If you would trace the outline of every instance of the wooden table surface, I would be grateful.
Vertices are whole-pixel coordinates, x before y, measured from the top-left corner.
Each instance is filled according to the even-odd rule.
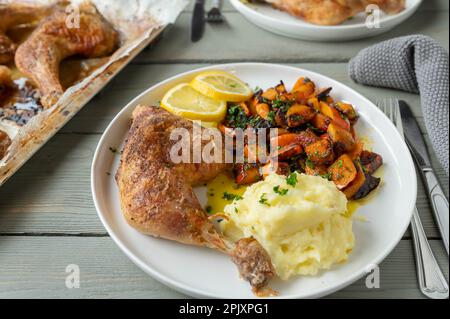
[[[31,159],[0,190],[0,298],[173,298],[186,297],[149,277],[129,260],[111,240],[97,216],[90,192],[90,168],[95,148],[106,126],[123,106],[142,91],[168,77],[203,66],[226,62],[256,61],[295,65],[321,73],[346,84],[374,101],[379,98],[395,96],[406,100],[413,108],[427,142],[428,137],[423,124],[419,96],[387,89],[365,87],[352,83],[347,74],[347,61],[363,48],[383,40],[398,36],[419,33],[431,36],[448,49],[449,25],[449,2],[445,0],[426,0],[416,14],[399,27],[381,36],[352,42],[318,43],[295,40],[274,35],[258,28],[247,21],[226,2],[224,10],[227,23],[220,25],[208,25],[201,41],[195,44],[189,42],[192,5],[185,10],[174,25],[167,29],[160,41],[143,52]],[[411,237],[409,230],[395,249],[380,266],[381,285],[379,289],[367,289],[363,279],[330,296],[334,298],[422,298],[417,282]],[[428,237],[435,254],[448,279],[448,259],[432,216],[423,185],[419,182],[417,205]],[[77,289],[66,289],[66,267],[69,263],[80,266],[81,287]],[[432,154],[434,167],[448,197],[449,180]]]

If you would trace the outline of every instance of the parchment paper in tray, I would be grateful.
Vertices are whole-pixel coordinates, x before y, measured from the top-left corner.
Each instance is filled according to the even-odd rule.
[[[71,0],[70,5],[75,6],[84,5],[87,1],[95,5],[97,9],[112,25],[120,34],[120,46],[108,60],[108,61],[79,83],[67,89],[55,105],[37,114],[24,126],[19,126],[14,123],[0,119],[0,130],[10,136],[11,143],[6,154],[0,161],[0,186],[20,167],[94,96],[124,67],[144,48],[156,38],[168,24],[173,23],[189,1],[185,0]],[[12,3],[22,2],[40,5],[52,5],[62,1],[54,0],[0,0],[0,5],[7,5]]]

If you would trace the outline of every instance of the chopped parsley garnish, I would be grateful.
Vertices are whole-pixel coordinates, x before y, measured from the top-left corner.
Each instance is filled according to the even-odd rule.
[[[235,200],[239,200],[243,199],[243,197],[239,195],[231,193],[225,192],[224,191],[222,198],[230,201]]]
[[[268,199],[264,196],[266,196],[266,193],[264,193],[260,196],[259,203],[260,203],[267,206],[270,206],[268,202]]]
[[[234,104],[234,105],[229,106],[227,110],[226,121],[229,127],[240,128],[245,129],[247,126],[248,120],[249,120],[244,111],[239,105]]]
[[[274,192],[280,195],[281,196],[283,196],[287,194],[288,190],[289,189],[281,189],[279,185],[278,185],[273,188]]]
[[[212,207],[208,205],[206,208],[206,212],[209,214],[211,214],[212,211]]]
[[[274,100],[272,104],[272,108],[278,110],[279,108],[282,112],[286,112],[293,103],[292,101],[285,101],[278,99],[276,100]]]
[[[331,180],[332,174],[330,173],[325,173],[327,174],[319,175],[323,178],[329,180]]]
[[[239,212],[237,208],[235,206],[234,209],[235,213],[238,213]]]
[[[311,169],[314,169],[315,167],[312,161],[311,161],[308,157],[305,161],[306,166]]]
[[[341,168],[343,165],[343,161],[342,160],[338,160],[340,161],[336,162],[336,167],[337,167]]]
[[[289,174],[287,178],[286,177],[286,182],[287,184],[293,186],[291,187],[295,187],[297,183],[297,175],[294,171],[294,173]]]
[[[276,115],[275,111],[271,110],[271,112],[270,110],[267,116],[268,121],[272,122],[270,123],[275,123],[275,115]]]
[[[237,86],[237,85],[233,83],[233,84],[228,85],[233,88],[236,88]]]

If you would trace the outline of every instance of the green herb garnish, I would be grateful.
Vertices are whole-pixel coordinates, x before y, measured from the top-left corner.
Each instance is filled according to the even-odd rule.
[[[264,193],[260,196],[259,203],[260,203],[267,206],[270,206],[268,202],[267,203],[268,199],[264,196],[266,196],[266,193]]]
[[[308,157],[305,161],[306,166],[311,169],[314,169],[315,167],[312,161],[311,161]]]
[[[233,104],[235,105],[230,105],[227,110],[226,121],[229,127],[240,128],[245,129],[249,120],[244,111],[239,105]]]
[[[288,190],[289,189],[280,189],[280,186],[278,185],[273,188],[274,192],[280,195],[281,196],[285,196],[287,194]]]
[[[211,214],[212,211],[212,207],[208,205],[206,208],[206,212],[209,214]]]
[[[297,175],[294,171],[293,173],[289,174],[287,178],[286,177],[286,182],[287,184],[293,186],[291,187],[295,187],[297,183]]]
[[[235,200],[241,200],[244,198],[241,196],[236,194],[225,192],[224,191],[222,198],[230,201]]]

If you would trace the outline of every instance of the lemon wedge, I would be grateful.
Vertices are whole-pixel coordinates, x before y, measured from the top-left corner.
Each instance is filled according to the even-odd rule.
[[[227,109],[227,103],[223,100],[216,100],[202,94],[195,90],[187,83],[182,83],[172,88],[166,93],[161,101],[161,107],[172,113],[187,119],[194,120],[200,120],[210,122],[220,122],[225,116]]]
[[[190,84],[193,88],[204,95],[217,100],[224,100],[230,102],[239,102],[247,100],[252,96],[253,92],[245,83],[235,76],[224,71],[211,71],[200,73],[194,78]]]

